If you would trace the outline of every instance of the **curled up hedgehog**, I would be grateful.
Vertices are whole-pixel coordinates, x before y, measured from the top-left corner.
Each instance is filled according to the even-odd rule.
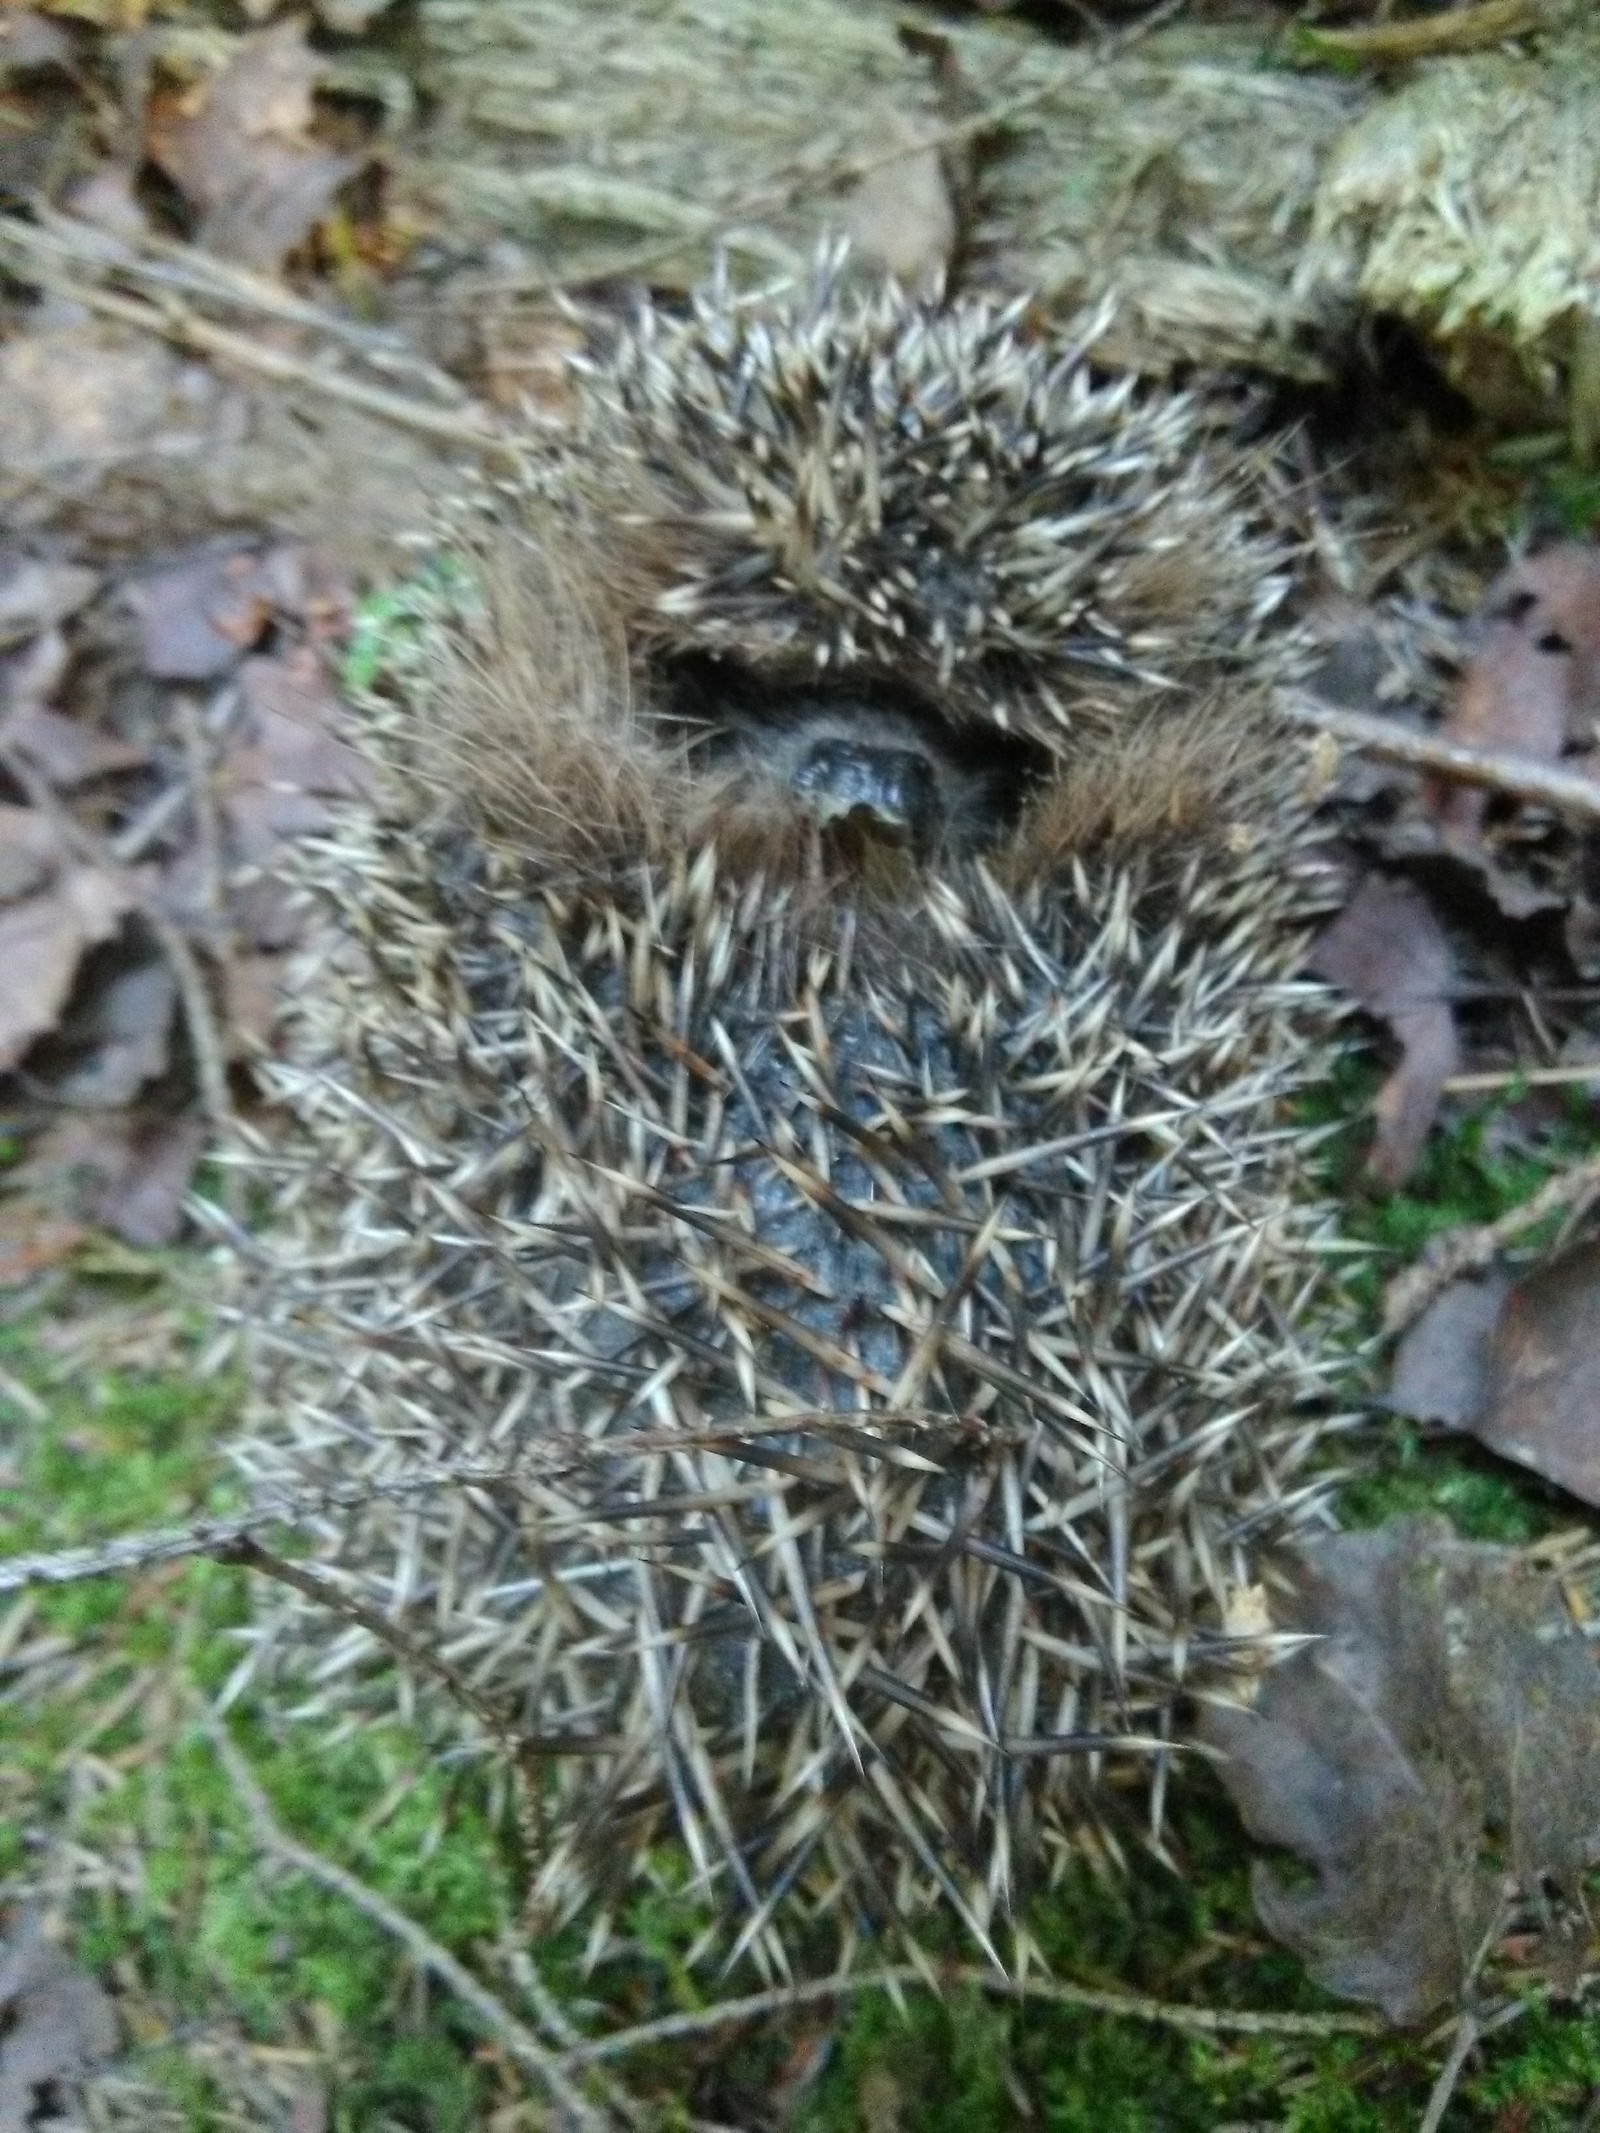
[[[605,1917],[674,1830],[727,1923],[718,1951],[779,1967],[953,1913],[996,1960],[1014,1960],[1020,1895],[1070,1849],[1159,1815],[1185,1702],[1260,1659],[1242,1627],[1256,1549],[1320,1514],[1314,1465],[1328,1365],[1304,1331],[1327,1287],[1295,1096],[1326,1064],[1327,1010],[1297,969],[1315,872],[1275,690],[1294,669],[1282,524],[1269,474],[1189,401],[1097,381],[1077,349],[1028,335],[1020,311],[855,294],[830,273],[788,297],[707,297],[685,321],[650,313],[583,376],[581,431],[459,511],[363,716],[379,788],[307,862],[322,921],[294,997],[283,1127],[251,1156],[277,1202],[244,1305],[257,1364],[246,1468],[265,1486],[320,1504],[296,1591],[263,1593],[254,1660],[345,1720],[399,1706],[443,1736],[514,1746],[538,1823],[537,1915]]]

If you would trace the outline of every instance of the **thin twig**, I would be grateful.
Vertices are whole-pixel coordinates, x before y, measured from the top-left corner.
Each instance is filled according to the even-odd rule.
[[[249,1817],[260,1848],[349,1902],[405,1948],[417,1966],[451,1991],[524,2070],[534,2077],[576,2128],[588,2133],[609,2133],[616,2121],[587,2100],[571,2082],[564,2055],[554,2055],[508,2007],[416,1922],[349,1871],[298,1841],[280,1828],[264,1791],[221,1720],[207,1713],[206,1728],[214,1748]]]
[[[1416,733],[1380,716],[1332,708],[1303,697],[1287,701],[1284,712],[1296,723],[1320,731],[1377,757],[1458,781],[1484,787],[1592,820],[1600,819],[1600,780],[1561,768],[1536,757],[1486,752],[1430,734]]]
[[[194,1060],[202,1107],[214,1127],[225,1130],[232,1120],[233,1108],[228,1086],[224,1049],[212,1000],[199,960],[183,933],[149,898],[140,905],[140,913],[163,952],[176,980]]]
[[[1468,1072],[1450,1076],[1441,1085],[1446,1094],[1486,1093],[1514,1087],[1536,1088],[1573,1085],[1600,1081],[1600,1058],[1586,1062],[1575,1062],[1546,1067],[1518,1067]]]
[[[766,1436],[810,1431],[826,1438],[831,1422],[848,1430],[852,1451],[870,1457],[874,1447],[857,1426],[859,1417],[809,1411],[693,1431],[638,1430],[596,1440],[575,1432],[549,1433],[512,1458],[421,1463],[403,1473],[383,1478],[363,1477],[299,1495],[270,1494],[240,1513],[200,1516],[187,1525],[137,1531],[96,1545],[0,1559],[0,1596],[33,1586],[59,1586],[99,1577],[125,1575],[171,1561],[229,1554],[251,1535],[275,1527],[302,1527],[330,1514],[445,1488],[478,1489],[521,1485],[574,1468],[643,1453],[738,1447]],[[884,1458],[906,1457],[895,1443],[884,1443]],[[915,1423],[923,1418],[879,1416],[874,1419]]]
[[[469,404],[470,396],[458,381],[426,360],[397,333],[354,320],[304,299],[282,283],[152,230],[116,236],[36,200],[31,205],[38,222],[32,226],[14,218],[5,224],[5,237],[15,248],[88,266],[161,294],[173,289],[283,323],[304,327],[346,345],[364,361],[397,377],[410,377],[450,406]]]
[[[186,350],[222,360],[285,385],[302,387],[439,442],[485,450],[513,449],[487,411],[471,408],[457,412],[430,406],[416,397],[374,386],[204,319],[173,293],[150,299],[124,296],[102,288],[82,274],[52,267],[25,253],[23,264],[14,269],[22,278],[110,319],[169,341]],[[19,249],[10,231],[0,222],[0,252]]]
[[[1488,1266],[1511,1240],[1555,1214],[1578,1207],[1600,1191],[1600,1156],[1589,1156],[1550,1179],[1527,1200],[1487,1224],[1456,1227],[1432,1241],[1418,1261],[1395,1278],[1386,1289],[1383,1312],[1384,1331],[1392,1336],[1411,1324],[1445,1287],[1462,1275]]]
[[[514,1760],[519,1760],[519,1737],[505,1714],[444,1659],[413,1638],[399,1623],[349,1592],[321,1570],[275,1554],[246,1533],[231,1543],[210,1552],[221,1562],[250,1570],[295,1590],[337,1618],[360,1627],[404,1664],[436,1678],[452,1697],[488,1731]]]
[[[939,1971],[942,1985],[974,1987],[998,1997],[1055,2004],[1149,2022],[1200,2035],[1276,2036],[1314,2040],[1336,2035],[1380,2034],[1380,2024],[1373,2017],[1351,2014],[1313,2015],[1203,2007],[1045,1979],[1018,1979],[974,1966],[959,1966]],[[926,1988],[928,1975],[918,1966],[904,1965],[771,1988],[696,2010],[670,2015],[598,2038],[562,2054],[563,2063],[574,2067],[799,2006],[879,1989]]]
[[[1457,2021],[1452,2046],[1433,2087],[1417,2133],[1438,2133],[1468,2058],[1479,2040],[1480,2030],[1476,2015],[1470,2010],[1463,2010]]]

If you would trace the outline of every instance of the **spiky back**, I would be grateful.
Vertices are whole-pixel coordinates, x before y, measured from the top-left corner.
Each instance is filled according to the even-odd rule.
[[[259,1619],[260,1664],[289,1663],[332,1710],[406,1700],[549,1755],[540,1893],[557,1916],[622,1885],[671,1827],[727,1901],[731,1938],[781,1967],[813,1914],[847,1944],[951,1904],[988,1947],[1029,1874],[1079,1827],[1101,1777],[1142,1761],[1160,1798],[1176,1702],[1227,1662],[1229,1612],[1257,1540],[1308,1514],[1319,1363],[1298,1330],[1323,1286],[1291,1097],[1321,1067],[1322,1008],[1294,976],[1301,811],[1269,731],[1276,644],[1257,643],[1267,542],[1225,504],[1242,470],[1187,460],[1193,413],[1139,409],[1017,343],[1013,321],[840,307],[646,329],[599,384],[588,455],[545,468],[544,489],[593,536],[607,496],[623,522],[601,572],[634,687],[647,700],[663,659],[721,644],[747,669],[824,661],[906,676],[942,716],[1049,727],[1056,764],[1002,850],[914,875],[888,906],[850,878],[731,859],[725,823],[681,815],[677,847],[619,804],[604,844],[485,833],[477,811],[417,773],[467,674],[507,656],[471,599],[429,608],[395,700],[373,707],[370,740],[390,772],[386,812],[353,816],[314,866],[329,938],[299,997],[290,1137],[268,1156],[282,1221],[251,1298],[261,1423],[240,1454],[254,1476],[306,1499],[337,1478],[344,1508],[315,1522],[344,1627],[291,1596]],[[560,745],[612,758],[641,743],[599,661]],[[1171,512],[1207,600],[1183,613],[1169,572],[1138,631],[1129,585]],[[548,704],[510,729],[550,761]]]
[[[1224,449],[1200,401],[1138,396],[1131,381],[1096,382],[1078,346],[1028,334],[1024,306],[909,304],[894,294],[848,297],[831,273],[782,309],[713,292],[682,322],[649,313],[594,379],[591,484],[599,510],[638,541],[650,590],[637,621],[670,648],[726,651],[747,662],[818,667],[863,664],[923,690],[952,717],[1011,726],[1060,747],[1114,679],[1132,674],[1195,688],[1248,668],[1285,589],[1285,542],[1259,511],[1261,468]]]

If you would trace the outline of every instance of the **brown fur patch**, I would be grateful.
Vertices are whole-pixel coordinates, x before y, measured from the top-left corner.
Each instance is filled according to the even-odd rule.
[[[1077,857],[1099,850],[1121,856],[1171,845],[1189,854],[1211,842],[1224,849],[1231,830],[1259,813],[1274,759],[1269,708],[1259,697],[1248,703],[1212,698],[1181,710],[1157,702],[1117,732],[1098,732],[1032,800],[997,863],[997,871],[1013,887],[1052,876]]]
[[[471,625],[447,632],[434,723],[415,736],[417,771],[446,799],[465,806],[491,835],[531,847],[558,872],[659,856],[681,840],[696,782],[683,750],[665,743],[636,699],[622,619],[604,598],[604,581],[575,529],[558,539],[488,535],[469,558],[481,605]]]

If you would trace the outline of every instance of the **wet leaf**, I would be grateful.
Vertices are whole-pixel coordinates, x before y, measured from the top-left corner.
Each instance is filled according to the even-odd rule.
[[[0,1069],[15,1066],[37,1038],[55,1027],[69,996],[84,950],[113,936],[134,901],[129,884],[93,867],[72,864],[65,866],[48,888],[0,908],[0,968],[6,979],[0,990]]]
[[[1480,1413],[1467,1425],[1488,1448],[1528,1468],[1592,1505],[1600,1505],[1600,1244],[1589,1243],[1561,1254],[1514,1283],[1505,1296],[1489,1349],[1487,1383]]]
[[[1451,1001],[1453,962],[1448,943],[1427,899],[1410,882],[1376,873],[1368,875],[1313,949],[1312,967],[1390,1027],[1401,1048],[1400,1063],[1380,1092],[1376,1103],[1377,1129],[1368,1164],[1378,1184],[1391,1189],[1409,1174],[1433,1123],[1445,1081],[1459,1068],[1459,1048]]]
[[[197,240],[204,248],[258,269],[275,270],[326,214],[340,186],[362,166],[359,158],[330,151],[311,140],[312,94],[321,66],[298,23],[286,22],[242,40],[232,59],[204,86],[195,109],[154,123],[149,147],[154,158],[202,214]]]
[[[22,2133],[39,2123],[42,2110],[117,2048],[118,2030],[112,2002],[97,1982],[43,1937],[35,1921],[26,1921],[0,1944],[0,2133]]]
[[[1265,1676],[1255,1706],[1213,1706],[1203,1714],[1202,1734],[1227,1756],[1222,1775],[1253,1837],[1290,1850],[1315,1871],[1314,1886],[1295,1886],[1258,1865],[1254,1888],[1262,1921],[1331,1992],[1377,2004],[1396,2023],[1414,2022],[1463,1993],[1485,1939],[1520,1918],[1533,1929],[1537,1959],[1558,1986],[1571,1983],[1583,1875],[1600,1854],[1600,1665],[1566,1606],[1560,1582],[1515,1551],[1460,1542],[1442,1519],[1411,1519],[1306,1543],[1292,1555],[1274,1611],[1280,1629],[1312,1633],[1315,1640]]]

